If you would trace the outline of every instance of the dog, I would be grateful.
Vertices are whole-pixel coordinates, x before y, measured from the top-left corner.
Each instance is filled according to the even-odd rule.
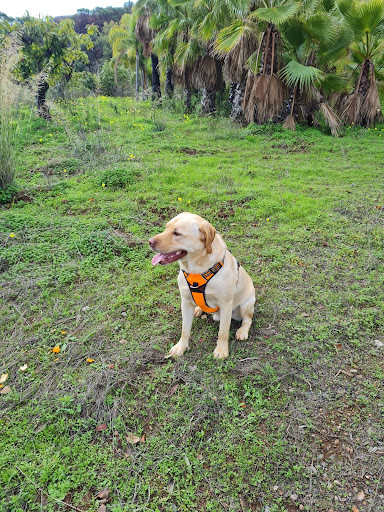
[[[228,249],[222,238],[208,221],[195,214],[185,212],[176,216],[167,223],[164,231],[149,240],[149,245],[152,250],[157,253],[152,259],[152,265],[166,265],[179,261],[180,270],[178,281],[181,297],[182,321],[182,332],[180,340],[170,350],[169,355],[173,357],[181,356],[189,346],[189,342],[193,318],[200,317],[203,312],[211,313],[214,320],[220,321],[217,345],[213,353],[214,357],[220,359],[229,357],[228,340],[231,318],[242,322],[241,326],[236,333],[237,340],[247,340],[254,312],[255,292],[253,282],[243,267],[238,264],[235,258]]]

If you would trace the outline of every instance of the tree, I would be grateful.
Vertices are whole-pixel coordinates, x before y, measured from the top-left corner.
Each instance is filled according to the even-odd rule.
[[[136,94],[136,99],[138,99],[140,88],[140,68],[144,69],[144,59],[140,43],[135,34],[135,30],[137,18],[133,15],[128,14],[124,14],[120,20],[119,25],[115,24],[111,29],[109,33],[109,40],[112,46],[113,55],[115,58],[115,82],[117,88],[117,69],[120,59],[125,55],[129,64],[135,66],[135,78],[136,84],[135,88]]]
[[[91,48],[92,44],[89,34],[77,34],[74,30],[74,20],[64,19],[60,23],[56,23],[49,17],[36,19],[29,16],[22,19],[16,27],[20,33],[21,45],[20,52],[21,56],[15,71],[17,77],[22,81],[37,80],[37,91],[36,95],[38,115],[50,120],[50,114],[46,102],[46,95],[49,87],[62,77],[70,78],[77,61],[87,62],[87,56],[82,47]],[[92,33],[92,26],[88,31]]]
[[[353,0],[339,0],[336,5],[342,17],[344,26],[349,31],[351,36],[347,49],[355,65],[355,81],[353,91],[346,96],[340,107],[340,113],[342,118],[351,124],[357,124],[368,127],[382,119],[379,95],[376,80],[375,59],[382,58],[384,27],[384,0],[370,0],[364,2]]]

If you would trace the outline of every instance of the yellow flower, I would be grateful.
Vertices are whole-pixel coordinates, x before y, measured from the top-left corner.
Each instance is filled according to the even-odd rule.
[[[56,354],[60,353],[60,351],[61,351],[59,346],[58,345],[56,346],[52,349],[52,352]]]
[[[182,201],[182,197],[181,199],[179,196],[178,201]]]
[[[110,124],[113,124],[114,122],[115,121],[110,121]]]
[[[130,154],[130,158],[135,158],[133,154]]]
[[[268,222],[271,220],[268,218],[265,220]]]
[[[61,334],[65,334],[68,332],[64,330],[63,331],[62,329]]]
[[[188,199],[187,203],[190,204],[190,201]]]
[[[40,142],[42,142],[44,140],[40,138],[39,141]]]
[[[63,169],[64,174],[66,171],[66,169]]]
[[[104,188],[106,186],[105,183],[102,183],[102,187]]]
[[[87,362],[91,363],[95,361],[95,360],[91,358],[87,358],[86,361]]]
[[[16,235],[12,232],[13,233],[10,233],[9,237],[12,238],[16,237],[14,236]]]
[[[50,132],[49,137],[52,137],[52,134]]]

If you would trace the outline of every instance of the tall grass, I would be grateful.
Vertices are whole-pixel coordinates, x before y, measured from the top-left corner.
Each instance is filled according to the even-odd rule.
[[[20,105],[27,102],[30,102],[31,92],[16,81],[12,76],[12,72],[16,65],[19,57],[17,37],[10,36],[4,40],[0,53],[0,203],[11,200],[16,191],[15,181],[16,165],[16,145],[19,128],[19,119]]]

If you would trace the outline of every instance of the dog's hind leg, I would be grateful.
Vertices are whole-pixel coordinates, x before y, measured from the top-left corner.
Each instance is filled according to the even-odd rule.
[[[254,308],[255,298],[256,297],[252,296],[240,306],[240,315],[242,319],[242,323],[241,327],[237,330],[236,335],[236,340],[244,340],[248,339],[248,333],[251,325],[254,312]]]

